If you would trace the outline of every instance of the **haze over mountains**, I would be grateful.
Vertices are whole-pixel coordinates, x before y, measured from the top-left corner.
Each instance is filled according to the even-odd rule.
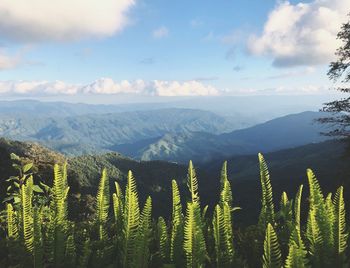
[[[115,151],[136,159],[149,160],[163,160],[184,163],[191,159],[197,162],[205,162],[234,155],[251,154],[259,151],[268,152],[324,141],[325,137],[319,134],[324,130],[322,126],[313,121],[323,115],[318,112],[304,112],[292,115],[288,115],[265,122],[261,119],[248,120],[253,111],[241,109],[243,116],[233,115],[235,108],[230,109],[231,116],[198,109],[178,108],[169,108],[170,104],[144,104],[127,106],[107,105],[72,104],[63,102],[49,103],[33,101],[16,101],[14,102],[0,102],[0,136],[16,140],[29,141],[36,141],[50,148],[68,155],[75,155],[99,153]],[[298,111],[298,107],[294,106],[292,110]],[[264,122],[255,125],[256,120]]]

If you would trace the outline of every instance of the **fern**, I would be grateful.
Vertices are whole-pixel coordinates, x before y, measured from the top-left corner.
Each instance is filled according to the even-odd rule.
[[[303,184],[302,186],[301,184],[296,195],[294,203],[294,218],[296,227],[300,230],[301,230],[301,223],[300,219],[301,209],[301,201],[303,188]]]
[[[225,219],[225,211],[224,213],[225,208],[223,209],[218,205],[214,209],[213,223],[212,221],[213,227],[214,239],[215,245],[215,249],[216,267],[231,267],[233,260],[233,254],[232,233],[231,235],[232,229],[230,224],[228,225]],[[228,206],[225,202],[225,207],[228,208]]]
[[[183,246],[185,254],[186,260],[186,267],[203,267],[205,262],[206,254],[206,246],[202,229],[201,217],[200,208],[197,202],[191,203],[193,202],[187,202],[187,211],[185,220],[184,233],[184,246]]]
[[[318,182],[313,172],[308,168],[307,173],[309,183],[310,193],[310,212],[312,212],[311,219],[316,221],[319,231],[320,247],[319,260],[322,265],[330,265],[332,262],[332,258],[334,254],[334,246],[333,225],[334,219],[332,209],[333,211],[332,205],[329,197],[329,201],[325,200]]]
[[[280,268],[282,267],[281,254],[280,246],[279,245],[277,236],[271,224],[269,222],[266,229],[266,231],[264,243],[263,266],[265,268]]]
[[[61,168],[57,163],[54,167],[54,178],[52,191],[53,199],[53,211],[54,215],[51,223],[51,227],[53,231],[53,260],[56,266],[61,265],[64,261],[65,242],[67,238],[67,234],[66,236],[68,225],[67,214],[67,200],[69,188],[67,182],[67,168],[66,164]]]
[[[29,252],[32,252],[33,250],[34,235],[33,232],[33,211],[32,207],[33,189],[33,179],[31,175],[26,182],[25,184],[22,184],[21,189],[21,197],[22,219],[22,230],[23,234],[22,235],[24,244],[26,248]]]
[[[125,192],[124,216],[123,223],[124,227],[123,228],[123,235],[124,235],[123,239],[124,243],[123,250],[123,267],[133,267],[135,259],[135,255],[137,248],[137,243],[140,213],[138,200],[138,196],[136,188],[136,184],[135,180],[131,171],[128,172],[126,191]]]
[[[170,255],[170,260],[174,263],[176,267],[183,267],[184,264],[182,260],[183,258],[183,233],[184,225],[183,227],[184,222],[182,210],[181,200],[179,191],[178,186],[175,180],[172,180],[172,228],[171,232]]]
[[[346,267],[345,266],[345,251],[347,247],[347,241],[348,235],[346,231],[346,223],[345,206],[343,194],[343,188],[342,186],[338,188],[334,198],[335,220],[335,232],[334,230],[335,238],[335,243],[337,258],[337,263],[339,267],[342,266]]]
[[[187,185],[189,190],[191,194],[191,199],[192,203],[196,202],[199,204],[198,184],[198,183],[196,175],[196,172],[193,166],[192,161],[189,161],[188,173],[187,178]]]
[[[220,201],[223,202],[227,202],[231,207],[232,203],[232,196],[231,187],[228,179],[227,172],[227,161],[225,161],[223,165],[221,170],[220,185]]]
[[[312,257],[312,264],[316,267],[320,266],[322,255],[321,249],[322,249],[323,240],[317,221],[316,222],[315,211],[310,209],[307,224],[307,229],[306,236],[309,242],[309,250]]]
[[[42,234],[42,230],[41,225],[42,223],[41,214],[38,208],[34,207],[33,226],[33,232],[34,236],[33,241],[33,246],[34,266],[35,268],[43,267],[43,253]]]
[[[106,169],[103,169],[101,177],[98,188],[98,190],[96,198],[96,208],[97,222],[99,233],[99,238],[101,241],[107,238],[107,235],[105,227],[108,217],[109,205],[110,201],[109,190],[109,180],[108,178]]]
[[[141,268],[146,267],[148,267],[148,265],[150,253],[149,249],[152,229],[151,228],[151,219],[152,205],[152,201],[150,197],[148,197],[145,204],[141,214],[139,231],[137,245],[137,255],[136,266]]]
[[[116,191],[117,192],[113,193],[113,204],[114,218],[116,225],[117,229],[121,227],[122,226],[123,208],[124,204],[123,200],[124,198],[120,187],[118,183],[116,181],[115,184]]]
[[[90,237],[86,237],[86,230],[84,230],[83,235],[83,241],[81,253],[78,259],[78,265],[76,265],[80,268],[88,267],[91,254],[91,242],[89,238]]]
[[[168,239],[167,228],[166,223],[163,217],[159,217],[158,219],[157,228],[157,246],[159,251],[159,255],[162,263],[167,263],[167,262],[169,258],[169,243]]]
[[[13,208],[13,206],[9,203],[6,204],[7,223],[7,234],[8,238],[11,238],[16,239],[18,236],[18,231],[17,224],[16,213]]]
[[[73,235],[69,235],[67,239],[65,253],[65,263],[67,267],[76,267],[76,249]]]
[[[260,152],[258,155],[260,170],[260,176],[262,191],[262,209],[260,214],[259,221],[261,227],[265,228],[268,223],[274,224],[275,220],[274,211],[274,206],[273,199],[272,188],[270,180],[270,177],[267,165],[263,156]]]
[[[303,242],[301,238],[300,231],[296,226],[294,230],[291,234],[289,242],[289,250],[288,255],[286,261],[285,268],[301,268],[308,267],[307,256],[307,252]]]

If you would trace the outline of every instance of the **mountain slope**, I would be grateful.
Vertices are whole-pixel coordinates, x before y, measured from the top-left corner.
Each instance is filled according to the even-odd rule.
[[[185,109],[164,109],[160,110],[141,111],[105,114],[93,114],[65,117],[49,117],[45,118],[26,115],[15,116],[7,115],[0,116],[0,135],[12,139],[27,141],[38,141],[46,146],[64,153],[73,155],[78,154],[96,152],[104,152],[113,150],[115,146],[120,144],[137,142],[144,139],[150,139],[161,136],[167,133],[183,133],[195,131],[205,131],[213,133],[221,133],[230,131],[235,128],[235,122],[230,118],[217,115],[213,113],[199,110]]]
[[[115,150],[135,158],[145,160],[152,160],[159,159],[184,163],[188,162],[191,159],[197,162],[207,162],[219,157],[226,157],[234,155],[245,155],[258,153],[259,151],[268,152],[304,145],[310,143],[315,143],[323,141],[327,138],[319,134],[324,130],[324,126],[315,123],[314,120],[320,117],[322,113],[314,112],[304,112],[298,114],[290,115],[271,120],[265,123],[248,128],[234,131],[229,133],[215,135],[210,133],[198,132],[174,133],[167,134],[163,136],[158,140],[143,147],[135,147],[136,151],[130,154],[130,150],[125,150],[126,146],[114,146]]]

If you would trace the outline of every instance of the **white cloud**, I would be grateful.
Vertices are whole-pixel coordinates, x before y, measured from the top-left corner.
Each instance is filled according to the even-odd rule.
[[[14,95],[29,96],[62,95],[89,95],[87,94],[111,95],[126,94],[131,95],[135,94],[149,96],[204,96],[219,95],[220,91],[213,87],[194,80],[182,82],[176,81],[162,81],[156,80],[148,82],[141,80],[130,81],[124,80],[120,82],[116,82],[110,78],[101,78],[87,85],[69,84],[62,81],[56,81],[52,82],[46,81],[4,81],[0,82],[0,95],[6,95],[10,96]]]
[[[156,29],[152,32],[153,37],[159,39],[165,37],[169,35],[169,31],[167,27],[163,26],[160,27]]]
[[[265,23],[263,33],[259,36],[254,35],[249,38],[248,45],[248,49],[252,54],[272,57],[274,66],[285,67],[303,65],[313,65],[329,63],[334,57],[334,53],[341,43],[335,38],[342,24],[347,21],[347,15],[350,10],[350,1],[346,0],[315,0],[310,3],[301,3],[293,5],[289,2],[280,2],[276,7],[269,15],[267,22]]]
[[[283,95],[288,96],[295,95],[293,96],[308,95],[330,95],[329,87],[325,86],[316,85],[308,84],[310,85],[298,86],[284,86],[286,85],[262,89],[250,88],[242,88],[230,90],[226,90],[226,95],[251,96],[255,96],[259,95],[266,96],[275,95],[279,96]]]
[[[75,40],[86,37],[99,37],[110,36],[121,30],[128,23],[127,12],[134,4],[134,0],[104,0],[100,1],[92,0],[62,0],[58,1],[38,0],[0,0],[0,36],[4,38],[18,40],[25,42],[33,42],[47,40],[62,41],[71,40]]]
[[[204,85],[204,84],[197,81],[188,81],[181,83],[177,81],[160,81],[156,80],[152,83],[154,83],[154,88],[156,95],[161,96],[213,96],[221,94],[217,89],[212,86],[208,85]]]

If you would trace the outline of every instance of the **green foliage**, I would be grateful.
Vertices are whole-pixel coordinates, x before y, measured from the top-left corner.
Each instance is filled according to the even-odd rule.
[[[157,224],[157,246],[159,251],[159,255],[162,263],[167,263],[167,262],[169,258],[169,241],[167,232],[167,228],[166,223],[163,217],[159,217]]]
[[[307,260],[307,252],[301,237],[300,232],[300,231],[297,226],[296,226],[294,230],[291,234],[289,242],[289,250],[285,265],[286,268],[301,268],[308,267]]]
[[[124,195],[119,184],[115,181],[115,191],[110,199],[110,183],[106,170],[102,171],[95,202],[95,221],[72,222],[69,218],[67,171],[66,165],[55,165],[52,187],[41,183],[36,186],[31,171],[35,167],[31,164],[20,165],[16,156],[13,157],[19,176],[11,178],[7,196],[5,200],[6,206],[0,217],[7,221],[0,225],[5,231],[4,243],[0,240],[0,249],[7,255],[4,260],[0,258],[0,265],[4,267],[171,267],[280,267],[292,268],[315,267],[348,267],[347,251],[348,229],[347,230],[343,187],[339,187],[335,195],[329,194],[325,198],[312,170],[307,170],[310,193],[307,224],[303,225],[301,209],[303,185],[300,186],[294,200],[289,200],[286,192],[282,193],[279,210],[276,214],[272,196],[272,187],[266,162],[259,153],[260,177],[262,188],[262,209],[258,224],[244,229],[236,228],[233,219],[233,212],[238,208],[234,208],[230,182],[227,175],[227,162],[223,164],[220,180],[220,193],[217,204],[212,210],[206,206],[201,207],[196,172],[191,161],[188,168],[187,183],[188,188],[186,213],[184,217],[178,184],[172,180],[172,214],[168,222],[162,216],[156,221],[152,221],[152,198],[147,196],[141,214],[136,182],[131,171],[129,170]],[[263,226],[265,235],[261,232]]]
[[[131,171],[129,171],[127,180],[127,184],[125,194],[124,216],[123,223],[124,224],[123,231],[123,243],[124,241],[123,250],[123,267],[133,267],[135,260],[135,255],[137,251],[138,232],[140,216],[139,204],[138,197],[135,180]]]
[[[96,198],[96,216],[97,214],[96,220],[99,232],[99,240],[103,240],[107,238],[107,233],[105,227],[108,218],[109,206],[110,202],[109,187],[109,180],[108,178],[106,169],[103,169],[101,178],[99,183],[98,190]]]
[[[270,223],[269,222],[266,229],[266,233],[264,243],[263,265],[264,268],[279,268],[282,266],[282,262],[280,246],[279,245],[277,236],[274,230],[274,229]]]
[[[345,206],[343,194],[343,186],[339,187],[334,198],[333,204],[334,202],[335,216],[334,232],[335,238],[335,247],[337,258],[337,263],[339,267],[344,266],[345,266],[345,261],[346,257],[345,255],[345,251],[347,247],[347,242],[348,234],[346,230],[346,225]]]
[[[202,229],[202,224],[199,204],[195,202],[193,203],[188,201],[187,205],[187,209],[185,221],[184,232],[184,246],[183,244],[186,260],[186,267],[204,267],[205,260],[206,254],[206,246]]]
[[[262,208],[259,219],[259,223],[264,230],[266,226],[269,223],[274,224],[275,220],[274,211],[274,207],[272,189],[268,167],[264,158],[262,154],[259,153],[258,157],[259,161],[260,173],[260,178],[262,190]]]
[[[141,268],[146,267],[148,267],[150,252],[149,248],[150,244],[152,230],[151,225],[151,220],[152,202],[151,197],[148,197],[145,204],[141,214],[139,230],[137,245],[137,255],[136,266]]]
[[[170,258],[171,262],[175,264],[176,267],[183,267],[184,263],[183,262],[183,258],[184,254],[183,249],[183,244],[184,216],[183,216],[181,200],[179,191],[178,186],[175,180],[172,180],[172,222],[171,231],[170,254]]]

